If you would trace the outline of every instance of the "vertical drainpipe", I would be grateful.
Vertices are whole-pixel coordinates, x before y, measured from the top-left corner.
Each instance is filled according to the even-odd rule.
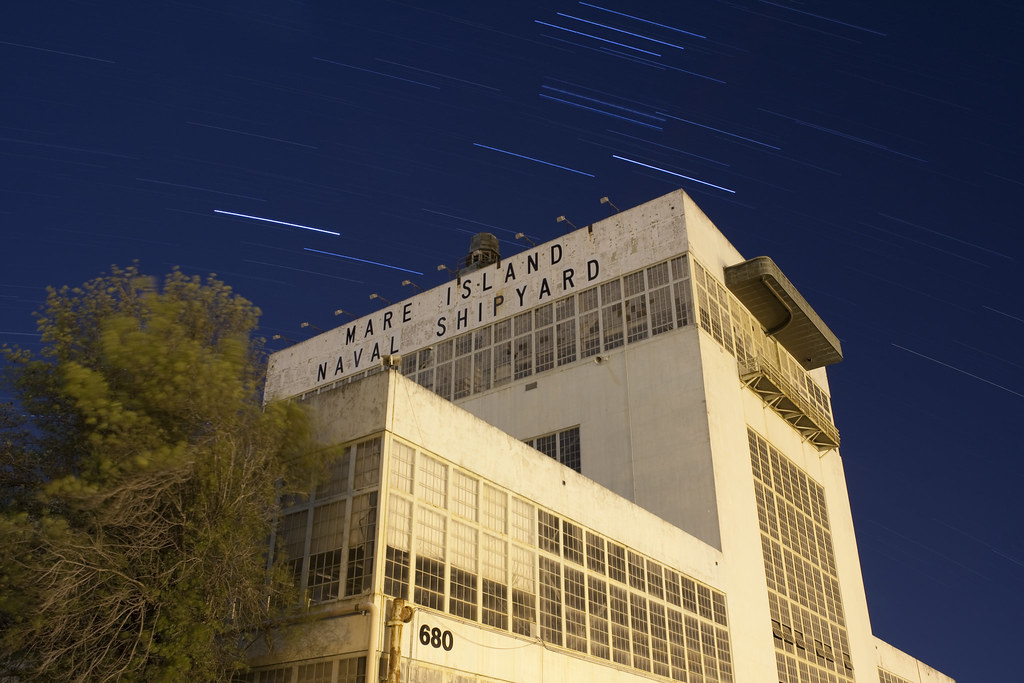
[[[356,604],[356,609],[364,612],[368,612],[370,616],[370,623],[369,640],[367,648],[366,678],[365,679],[366,683],[379,683],[379,657],[378,653],[379,639],[378,609],[375,602],[369,601]]]
[[[406,605],[405,599],[396,599],[392,601],[391,613],[387,625],[390,629],[387,683],[401,683],[401,641],[403,625],[411,621],[416,608]]]

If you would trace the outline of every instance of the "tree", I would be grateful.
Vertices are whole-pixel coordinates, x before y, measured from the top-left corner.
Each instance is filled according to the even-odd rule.
[[[252,339],[259,310],[212,276],[205,281],[173,271],[161,285],[132,266],[92,280],[80,288],[51,290],[38,321],[43,347],[38,354],[8,348],[5,381],[17,400],[0,408],[0,671],[29,679],[84,681],[129,680],[146,681],[223,680],[243,664],[244,637],[266,625],[272,605],[287,604],[290,578],[282,568],[267,565],[267,541],[285,482],[309,483],[316,458],[308,417],[296,404],[261,405],[262,361],[260,345]]]

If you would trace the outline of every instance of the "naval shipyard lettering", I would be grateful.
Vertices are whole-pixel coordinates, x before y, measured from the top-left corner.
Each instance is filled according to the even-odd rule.
[[[331,381],[379,362],[383,356],[402,353],[402,349],[413,351],[485,323],[490,323],[591,284],[600,277],[600,262],[594,257],[570,266],[565,263],[563,244],[556,243],[547,247],[517,256],[459,277],[444,287],[418,295],[412,299],[333,331],[338,337],[341,347],[333,358],[316,363],[316,383]]]

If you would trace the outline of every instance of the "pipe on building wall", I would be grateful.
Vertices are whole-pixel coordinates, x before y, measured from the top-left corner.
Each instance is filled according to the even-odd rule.
[[[389,651],[387,683],[401,683],[401,638],[403,625],[411,621],[415,611],[413,607],[406,605],[405,599],[394,599],[392,603],[391,614],[386,626],[390,627],[389,640]]]
[[[378,609],[376,603],[372,602],[361,602],[356,605],[356,610],[363,612],[368,612],[370,616],[369,640],[367,648],[366,676],[364,680],[368,683],[378,683],[379,667],[379,657],[377,652],[379,644]]]

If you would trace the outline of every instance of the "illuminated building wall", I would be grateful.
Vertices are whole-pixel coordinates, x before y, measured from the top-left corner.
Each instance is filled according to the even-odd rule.
[[[309,499],[287,507],[278,526],[278,544],[306,595],[312,621],[284,631],[274,652],[253,652],[254,680],[325,680],[299,670],[317,664],[335,678],[383,675],[393,627],[386,623],[391,598],[408,599],[417,611],[402,633],[403,681],[623,680],[637,678],[689,681],[874,682],[881,674],[916,683],[951,680],[872,636],[824,365],[842,359],[837,340],[776,266],[765,258],[745,261],[685,193],[678,191],[493,264],[273,355],[268,373],[267,398],[303,400],[314,410],[324,439],[347,448]]]

